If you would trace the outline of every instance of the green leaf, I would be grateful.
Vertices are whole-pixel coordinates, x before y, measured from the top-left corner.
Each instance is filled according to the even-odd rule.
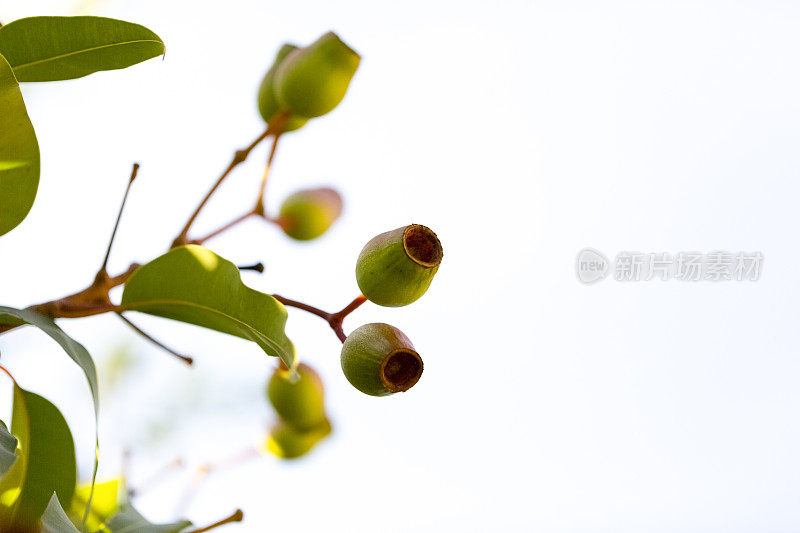
[[[97,471],[99,454],[98,420],[99,416],[99,396],[97,372],[93,359],[85,347],[70,337],[50,319],[29,310],[0,306],[0,324],[7,323],[25,323],[35,326],[56,341],[73,361],[81,368],[87,380],[92,395],[95,418],[95,433],[96,437],[95,448],[95,458],[92,481],[93,486]]]
[[[16,459],[16,452],[18,441],[8,430],[5,424],[0,420],[0,479],[12,466]]]
[[[111,533],[178,533],[191,526],[191,522],[185,520],[169,524],[157,525],[153,524],[148,521],[135,509],[130,504],[126,504],[120,510],[106,525],[110,529]]]
[[[9,472],[0,482],[0,531],[19,531],[34,530],[44,512],[53,493],[57,494],[62,507],[69,504],[75,490],[77,471],[73,438],[65,419],[55,406],[43,397],[23,389],[15,383],[11,432],[19,439],[21,453]]]
[[[91,531],[95,531],[119,510],[121,503],[125,502],[126,496],[125,481],[121,478],[116,478],[95,485],[93,492],[91,484],[83,485],[77,489],[73,498],[70,511],[71,516],[78,522],[82,520],[91,495],[91,503],[90,510],[85,526]]]
[[[294,369],[297,364],[296,352],[291,342],[286,336],[284,330],[287,314],[285,307],[271,296],[254,290],[243,284],[237,266],[196,244],[176,248],[137,269],[125,286],[120,306],[125,310],[138,311],[204,327],[250,340],[257,344],[269,355],[280,357],[288,367]]]
[[[41,533],[80,533],[79,531],[70,520],[61,505],[56,494],[54,492],[42,517],[42,528]]]
[[[165,53],[164,43],[155,33],[137,24],[108,18],[87,16],[67,17],[46,16],[25,18],[14,21],[0,28],[0,54],[4,55],[13,68],[18,80],[22,82],[54,81],[78,78],[99,71],[125,68]]]
[[[8,233],[23,221],[33,205],[38,188],[40,168],[40,157],[38,143],[23,100],[18,83],[7,60],[0,54],[0,235]]]

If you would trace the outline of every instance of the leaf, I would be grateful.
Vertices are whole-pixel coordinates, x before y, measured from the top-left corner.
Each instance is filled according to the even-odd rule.
[[[291,342],[286,336],[284,330],[287,314],[285,307],[271,296],[254,290],[243,284],[238,268],[232,263],[196,244],[176,248],[137,269],[125,286],[120,306],[125,310],[138,311],[204,327],[250,340],[257,344],[269,355],[280,357],[288,367],[294,369],[297,364],[296,352]]]
[[[12,466],[16,459],[16,452],[18,441],[8,430],[5,424],[0,420],[0,479]]]
[[[53,493],[57,494],[62,506],[69,504],[75,489],[77,471],[73,438],[65,419],[55,406],[43,397],[23,389],[15,383],[11,432],[19,439],[21,453],[8,473],[0,482],[0,502],[4,506],[0,513],[0,531],[33,529],[43,514]]]
[[[156,34],[141,25],[109,18],[86,16],[66,17],[45,16],[19,19],[0,28],[0,54],[4,55],[13,68],[18,80],[22,82],[54,81],[79,78],[98,71],[124,68],[166,53],[164,43]]]
[[[26,309],[22,310],[8,307],[0,306],[0,324],[9,322],[9,317],[12,323],[26,323],[36,327],[45,333],[58,343],[72,360],[81,368],[87,380],[92,397],[95,416],[95,433],[96,437],[95,448],[95,459],[92,480],[93,487],[98,467],[99,447],[98,421],[99,417],[99,397],[97,371],[93,360],[86,348],[70,337],[50,319]]]
[[[191,526],[192,522],[184,520],[169,524],[156,525],[149,522],[134,508],[129,504],[125,504],[120,510],[106,525],[112,533],[178,533]]]
[[[42,528],[41,533],[80,533],[70,520],[61,505],[55,492],[51,497],[48,505],[46,508],[41,520],[42,524]]]
[[[93,492],[91,484],[83,485],[77,489],[72,501],[70,513],[77,522],[82,520],[91,494],[91,502],[90,511],[85,524],[90,531],[95,531],[118,511],[126,496],[125,483],[122,478],[116,478],[95,485]]]
[[[32,208],[38,188],[40,168],[40,154],[35,132],[31,123],[16,79],[9,64],[4,57],[0,54],[0,235],[6,234],[22,222]]]

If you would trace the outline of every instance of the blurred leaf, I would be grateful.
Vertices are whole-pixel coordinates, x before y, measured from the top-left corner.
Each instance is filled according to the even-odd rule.
[[[95,417],[95,459],[92,478],[93,485],[97,472],[99,451],[98,419],[99,417],[99,398],[97,373],[93,359],[86,349],[79,343],[70,337],[50,319],[46,317],[25,309],[18,309],[0,306],[0,324],[8,322],[8,318],[12,318],[15,323],[26,323],[36,327],[45,333],[58,343],[72,360],[81,368],[87,380],[92,395]]]
[[[57,494],[62,507],[70,503],[75,489],[77,471],[73,438],[65,419],[55,406],[43,397],[23,389],[15,383],[11,432],[19,439],[21,453],[12,467],[0,482],[0,531],[18,531],[35,530],[53,493]]]
[[[238,267],[201,246],[189,245],[175,248],[138,269],[127,282],[123,293],[121,305],[123,309],[143,312],[204,327],[250,340],[257,344],[269,355],[280,357],[288,367],[294,369],[297,364],[295,349],[284,331],[287,314],[285,307],[272,297],[254,290],[242,283]]]
[[[67,516],[60,503],[55,492],[51,497],[48,505],[42,517],[42,528],[41,533],[80,533]]]
[[[111,533],[178,533],[191,526],[191,522],[185,520],[169,524],[156,525],[149,522],[135,509],[130,504],[126,504],[120,510],[106,525],[110,529]]]
[[[3,318],[11,318],[11,322],[20,324],[25,323],[36,327],[45,333],[58,343],[72,360],[79,366],[85,375],[90,388],[96,413],[99,408],[97,377],[95,365],[91,356],[85,347],[70,337],[52,320],[44,316],[29,310],[0,306],[0,323],[10,322],[8,320],[2,321]]]
[[[8,430],[5,424],[0,420],[0,479],[12,466],[16,459],[16,452],[18,441]]]
[[[13,68],[17,79],[22,82],[52,81],[79,78],[98,71],[124,68],[165,53],[164,44],[157,35],[145,27],[132,23],[108,18],[87,16],[67,17],[44,16],[19,19],[0,28],[0,54],[4,55]]]
[[[97,530],[118,511],[122,503],[126,502],[125,483],[122,477],[95,484],[93,495],[91,484],[80,486],[76,491],[71,504],[70,515],[78,522],[82,520],[91,494],[91,507],[86,523],[87,528],[91,531]],[[122,494],[119,493],[122,488]]]
[[[0,235],[7,233],[21,223],[30,211],[35,199],[39,183],[40,159],[38,143],[23,100],[18,83],[7,60],[0,54]]]

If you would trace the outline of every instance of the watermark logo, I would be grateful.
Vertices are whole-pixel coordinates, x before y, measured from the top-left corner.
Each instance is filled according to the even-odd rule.
[[[587,285],[605,278],[611,269],[613,273],[613,278],[618,281],[648,281],[656,279],[664,281],[672,280],[685,281],[757,281],[760,277],[764,258],[761,252],[743,252],[714,251],[706,253],[698,252],[659,253],[619,252],[611,264],[601,252],[591,248],[585,248],[579,252],[576,263],[576,270],[579,280]]]
[[[579,252],[576,263],[576,272],[579,280],[586,284],[594,283],[605,278],[609,271],[609,261],[603,254],[596,250],[591,248],[586,248]]]

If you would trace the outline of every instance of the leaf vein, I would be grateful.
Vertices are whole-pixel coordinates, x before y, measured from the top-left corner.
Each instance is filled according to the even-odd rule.
[[[141,40],[137,40],[113,43],[82,49],[63,54],[21,64],[14,67],[15,71],[23,70],[27,68],[31,67],[51,61],[55,61],[76,55],[87,53],[116,46],[123,46],[141,43],[155,43],[163,45],[163,42],[157,40],[147,39],[143,39]]]

